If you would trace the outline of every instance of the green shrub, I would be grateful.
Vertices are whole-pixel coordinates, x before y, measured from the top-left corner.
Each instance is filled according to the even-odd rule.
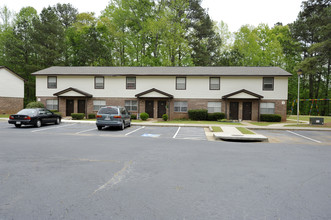
[[[88,118],[91,119],[95,119],[96,118],[96,114],[92,113],[90,114],[88,114]]]
[[[85,116],[85,114],[83,113],[71,113],[71,116],[73,120],[80,120],[84,118]]]
[[[261,114],[260,117],[260,121],[271,122],[280,122],[281,120],[281,115],[277,114]]]
[[[136,120],[137,119],[137,115],[135,114],[131,114],[131,118],[132,120]]]
[[[207,120],[208,116],[208,111],[204,109],[197,109],[195,110],[190,110],[188,111],[189,119],[194,120]]]
[[[168,120],[168,115],[167,114],[163,114],[162,117],[163,120],[166,121]]]
[[[27,104],[26,108],[44,108],[44,104],[41,102],[31,102]]]
[[[145,121],[149,118],[149,114],[145,112],[144,112],[140,114],[140,119],[144,121]]]
[[[61,116],[62,118],[62,113],[61,113],[56,110],[51,110],[52,113],[53,111],[53,113]]]
[[[225,114],[223,113],[217,112],[215,113],[208,113],[208,120],[211,121],[216,121],[221,120],[225,118]]]

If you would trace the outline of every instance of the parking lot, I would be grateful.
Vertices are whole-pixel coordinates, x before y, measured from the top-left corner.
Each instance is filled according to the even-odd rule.
[[[190,219],[331,219],[331,191],[331,157],[330,132],[292,131],[277,131],[255,130],[259,133],[268,136],[271,142],[241,142],[209,141],[204,128],[188,127],[159,127],[133,126],[124,130],[112,129],[97,130],[95,124],[63,123],[59,125],[42,126],[41,128],[29,127],[16,128],[4,121],[0,122],[0,219]]]
[[[202,141],[213,140],[212,138],[208,138],[208,129],[201,127],[169,127],[147,126],[135,126],[129,127],[124,130],[122,130],[115,128],[105,128],[99,132],[94,123],[62,123],[59,125],[48,125],[38,128],[28,126],[17,129],[13,125],[9,125],[6,121],[0,121],[0,129],[5,129],[2,131],[11,131],[19,134],[22,133],[31,133],[43,135],[52,134],[86,136],[124,137],[158,138],[184,139],[191,140],[198,140]],[[302,131],[298,130],[294,131],[288,130],[254,130],[255,133],[261,134],[268,137],[268,143],[298,144],[323,145],[331,145],[331,131]]]

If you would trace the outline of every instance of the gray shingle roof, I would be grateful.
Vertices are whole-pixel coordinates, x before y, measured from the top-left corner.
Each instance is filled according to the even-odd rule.
[[[291,74],[284,70],[278,67],[92,67],[88,66],[80,67],[65,67],[56,66],[48,68],[36,72],[31,75],[66,75],[79,76],[90,75],[95,76],[100,75],[105,76],[109,75],[110,76],[160,76],[291,76]]]

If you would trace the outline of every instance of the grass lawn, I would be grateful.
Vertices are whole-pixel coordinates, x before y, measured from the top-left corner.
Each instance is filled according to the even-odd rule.
[[[331,116],[315,116],[303,115],[299,115],[299,120],[305,121],[309,122],[309,118],[312,117],[317,117],[324,118],[324,123],[326,123],[331,122]],[[288,119],[297,120],[297,116],[295,115],[290,115],[288,118]]]
[[[331,126],[329,125],[316,125],[302,124],[296,125],[298,124],[291,124],[287,125],[284,125],[284,127],[309,127],[324,128],[331,128]]]
[[[214,132],[223,132],[222,128],[218,126],[212,126],[213,133]]]
[[[246,128],[242,127],[235,127],[243,134],[255,134],[255,133],[251,131]]]
[[[0,114],[0,118],[9,118],[10,115],[8,114]]]
[[[250,122],[248,123],[253,125],[260,126],[268,126],[274,124],[279,124],[279,122]]]

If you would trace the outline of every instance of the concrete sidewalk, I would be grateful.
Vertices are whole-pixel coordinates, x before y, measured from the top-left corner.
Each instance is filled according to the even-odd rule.
[[[223,132],[214,132],[214,134],[213,134],[215,139],[229,140],[244,141],[265,141],[269,139],[263,135],[257,134],[254,132],[253,133],[255,134],[244,134],[239,131],[236,127],[229,127],[221,126],[221,130],[222,128]],[[210,128],[211,130],[213,129],[211,128]]]

